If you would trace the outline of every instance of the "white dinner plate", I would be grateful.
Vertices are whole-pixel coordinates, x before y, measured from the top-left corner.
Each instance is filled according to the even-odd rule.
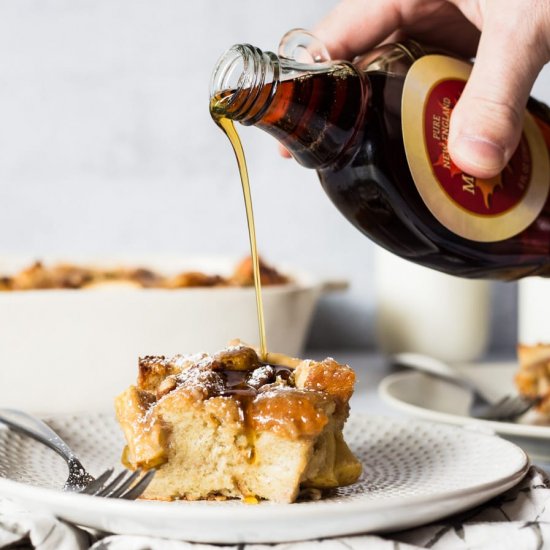
[[[548,420],[533,412],[528,413],[516,422],[499,422],[476,419],[468,414],[473,397],[468,390],[444,380],[413,370],[407,370],[387,376],[380,384],[378,392],[384,401],[398,410],[419,418],[462,426],[472,426],[478,429],[499,434],[520,445],[534,458],[546,461],[550,460],[550,424]],[[496,398],[517,393],[513,380],[518,367],[516,362],[499,362],[463,366],[459,369],[488,395]]]
[[[529,466],[528,458],[520,448],[500,438],[470,430],[416,420],[352,415],[346,429],[346,436],[352,449],[364,464],[364,474],[355,485],[337,490],[318,501],[310,501],[287,505],[268,503],[247,505],[237,501],[215,502],[172,502],[126,501],[66,493],[60,490],[67,474],[64,461],[47,447],[0,427],[0,495],[11,498],[30,508],[47,511],[71,522],[118,534],[145,534],[200,542],[223,543],[281,542],[368,532],[392,531],[424,524],[479,504],[510,488],[522,478]],[[118,463],[123,440],[115,420],[110,415],[87,414],[52,417],[49,422],[74,448],[94,475]]]

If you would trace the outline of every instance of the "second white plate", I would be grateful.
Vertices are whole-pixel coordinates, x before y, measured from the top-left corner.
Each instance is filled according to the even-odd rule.
[[[382,399],[394,408],[415,417],[460,426],[472,426],[482,431],[497,433],[520,445],[535,459],[546,462],[550,461],[550,423],[535,413],[527,413],[518,423],[489,421],[473,418],[469,414],[472,397],[468,391],[449,382],[412,370],[407,370],[387,376],[380,384],[379,393]],[[517,370],[517,362],[503,362],[472,365],[461,367],[462,372],[490,395],[499,396],[516,393],[513,382],[514,376]]]

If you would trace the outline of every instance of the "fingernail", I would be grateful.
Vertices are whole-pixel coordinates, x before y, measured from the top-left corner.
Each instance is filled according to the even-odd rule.
[[[505,163],[505,151],[503,147],[489,140],[477,136],[463,135],[459,135],[452,145],[451,151],[451,156],[455,156],[461,165],[465,165],[471,167],[471,171],[480,170],[494,175],[502,169]]]

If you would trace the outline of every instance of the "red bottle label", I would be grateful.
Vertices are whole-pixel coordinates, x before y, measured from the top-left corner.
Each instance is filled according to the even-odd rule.
[[[469,64],[446,56],[433,55],[422,58],[413,64],[405,81],[403,97],[403,134],[408,163],[419,193],[434,216],[446,227],[458,235],[472,240],[488,242],[506,239],[520,232],[533,222],[544,205],[550,185],[548,152],[542,133],[532,117],[528,113],[520,144],[503,172],[493,178],[487,179],[476,178],[461,171],[452,161],[447,146],[451,114],[464,88],[471,69]]]
[[[506,169],[496,177],[489,179],[476,178],[463,173],[453,162],[447,149],[447,143],[451,113],[465,86],[465,82],[461,80],[446,80],[434,85],[426,101],[424,138],[435,176],[446,193],[455,203],[468,211],[482,216],[501,214],[516,206],[524,198],[531,175],[531,157],[526,138],[522,136],[520,144]]]

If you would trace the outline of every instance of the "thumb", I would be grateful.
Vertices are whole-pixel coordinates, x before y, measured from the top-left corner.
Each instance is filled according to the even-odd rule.
[[[476,177],[483,178],[493,177],[503,169],[518,145],[522,130],[525,108],[530,91],[538,74],[545,62],[544,55],[536,41],[532,26],[520,21],[526,14],[510,13],[509,9],[503,14],[487,14],[481,37],[474,67],[465,89],[452,114],[449,136],[449,152],[454,163],[464,171]]]

